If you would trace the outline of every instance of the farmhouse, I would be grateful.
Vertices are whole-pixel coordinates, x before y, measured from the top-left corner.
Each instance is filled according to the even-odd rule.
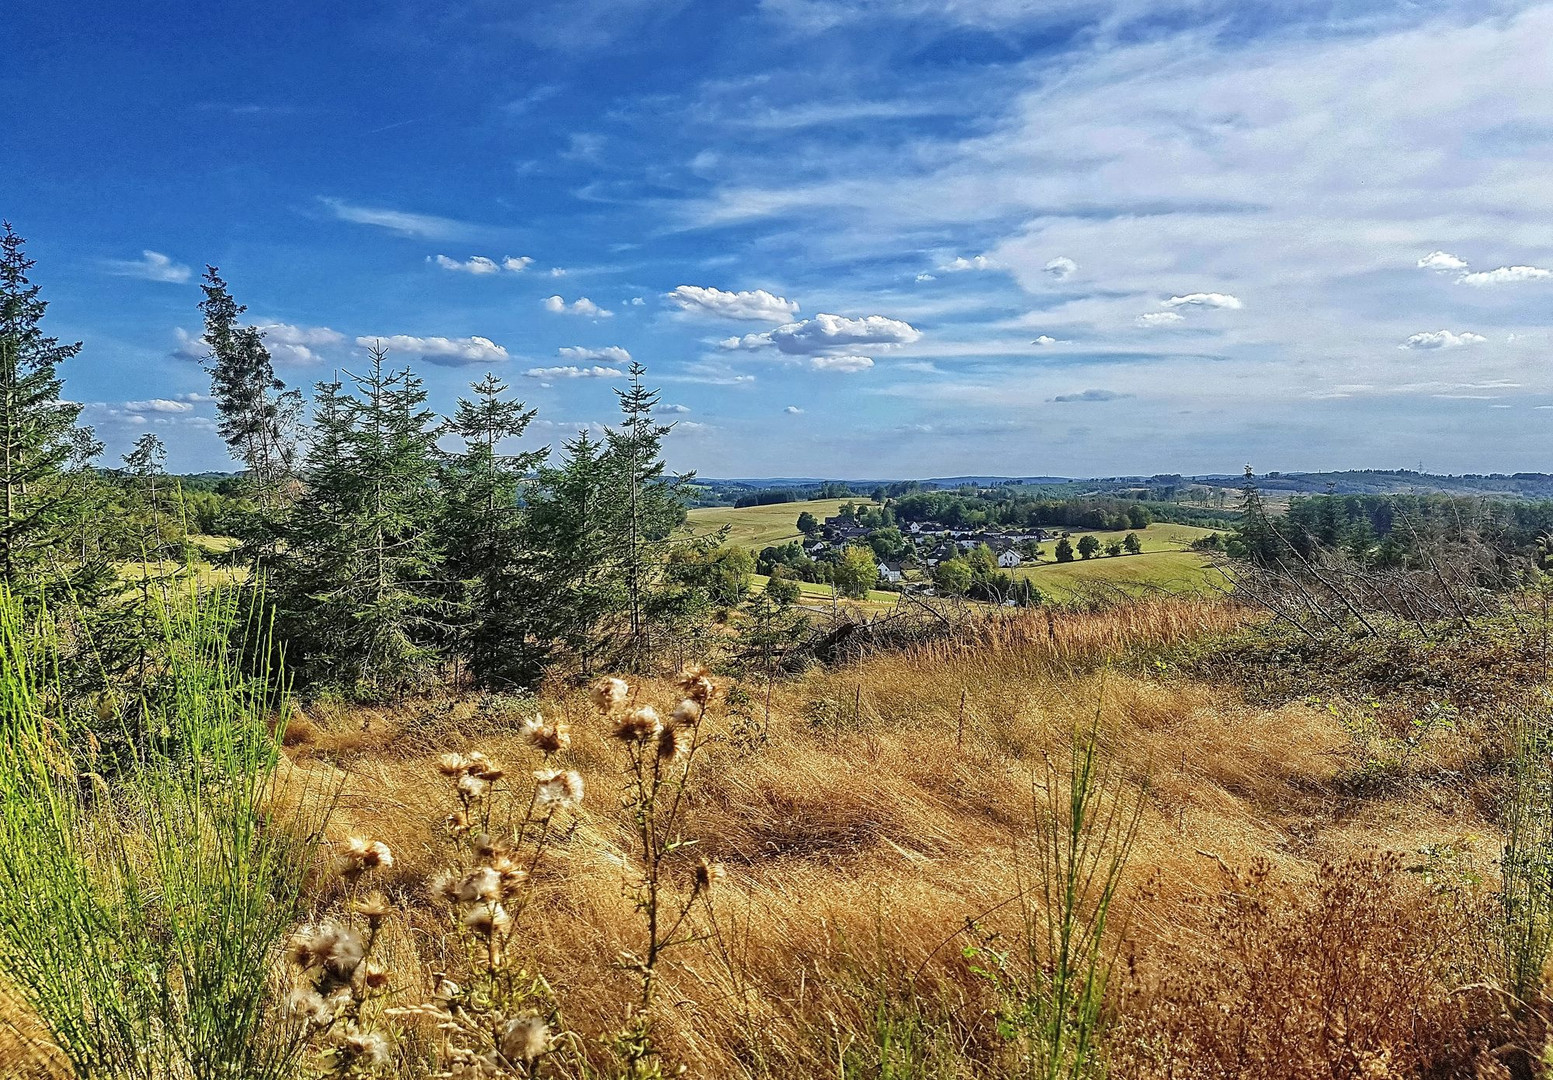
[[[880,580],[892,583],[900,583],[903,579],[903,572],[901,564],[882,561],[878,562],[878,568]]]
[[[1002,552],[998,559],[998,565],[1003,568],[1014,568],[1021,565],[1022,559],[1018,552],[1010,548]]]

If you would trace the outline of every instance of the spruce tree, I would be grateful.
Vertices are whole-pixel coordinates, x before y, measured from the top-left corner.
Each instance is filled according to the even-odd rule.
[[[615,561],[625,586],[627,630],[626,663],[640,668],[651,655],[650,629],[655,619],[670,616],[679,605],[675,593],[656,591],[673,532],[685,519],[686,510],[678,488],[694,475],[671,476],[662,457],[662,440],[674,427],[658,423],[652,414],[659,401],[659,392],[644,387],[644,366],[634,361],[629,367],[630,383],[625,390],[615,390],[623,417],[620,427],[607,430],[605,462],[614,491],[615,510],[619,519]]]
[[[24,254],[24,241],[7,221],[0,230],[0,487],[4,491],[0,512],[0,582],[14,594],[37,599],[56,591],[67,591],[88,604],[112,579],[112,569],[101,551],[101,520],[87,513],[90,463],[102,450],[89,429],[78,424],[83,406],[61,399],[62,383],[57,366],[79,354],[81,343],[63,344],[41,328],[47,305],[27,275],[36,263]]]
[[[439,516],[439,534],[455,636],[454,651],[467,656],[475,678],[486,686],[502,682],[527,684],[540,675],[546,649],[532,632],[536,577],[523,532],[522,488],[527,477],[546,460],[547,449],[507,456],[498,452],[498,443],[521,436],[535,415],[523,402],[505,399],[509,388],[491,373],[472,385],[475,400],[462,399],[444,429],[462,439],[463,451],[447,456],[440,471],[441,505]]]
[[[613,561],[618,551],[619,517],[612,502],[616,489],[610,475],[605,446],[583,430],[564,446],[561,464],[542,468],[529,496],[529,507],[524,532],[536,572],[536,587],[542,598],[534,613],[543,620],[536,628],[538,638],[564,646],[576,657],[584,673],[590,673],[598,661],[614,650],[620,617],[628,606],[624,581]]]
[[[284,382],[275,376],[272,361],[259,328],[238,324],[247,307],[237,304],[215,266],[208,266],[201,288],[206,298],[199,304],[205,320],[205,339],[211,351],[204,362],[212,380],[212,392],[220,418],[219,431],[235,458],[244,463],[249,490],[263,513],[273,514],[286,500],[296,447],[295,428],[301,407],[300,393],[286,390]]]
[[[360,376],[349,374],[350,389],[340,382],[318,384],[312,437],[303,472],[306,487],[280,531],[285,542],[275,557],[270,582],[282,635],[294,651],[288,661],[307,679],[371,696],[400,692],[426,681],[431,675],[444,605],[436,578],[440,557],[435,544],[437,429],[421,383],[409,370],[387,370],[385,350],[371,348],[368,370]]]

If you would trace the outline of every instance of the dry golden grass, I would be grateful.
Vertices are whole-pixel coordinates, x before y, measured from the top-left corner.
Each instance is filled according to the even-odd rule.
[[[1415,1023],[1417,1037],[1449,1039],[1439,1001],[1412,1013],[1387,997],[1370,1029],[1349,1028],[1342,1059],[1329,1073],[1265,1061],[1250,1073],[1164,1068],[1147,1051],[1173,1039],[1210,1062],[1225,1031],[1192,1025],[1215,1008],[1268,1005],[1230,980],[1211,1001],[1160,987],[1223,968],[1227,948],[1250,933],[1210,914],[1225,905],[1226,879],[1256,865],[1267,920],[1253,929],[1267,941],[1353,959],[1350,991],[1364,996],[1405,975],[1397,994],[1436,984],[1460,942],[1425,935],[1423,957],[1388,966],[1375,960],[1412,926],[1430,924],[1432,895],[1396,882],[1390,851],[1412,853],[1474,834],[1486,865],[1493,831],[1464,793],[1417,789],[1359,800],[1341,798],[1337,781],[1354,766],[1355,741],[1331,713],[1302,705],[1252,709],[1226,688],[1104,663],[1130,647],[1167,645],[1236,628],[1248,615],[1226,604],[1160,599],[1091,615],[1020,613],[990,623],[973,643],[929,645],[778,685],[773,697],[768,745],[751,753],[716,744],[699,772],[688,834],[730,871],[717,897],[717,937],[677,953],[665,969],[660,1030],[668,1056],[703,1077],[877,1075],[845,1068],[868,1057],[885,1005],[930,1017],[955,1064],[934,1075],[978,1075],[997,1058],[989,990],[960,957],[968,916],[989,931],[1016,932],[1006,901],[1028,884],[1032,785],[1046,755],[1065,754],[1071,732],[1099,712],[1103,747],[1144,809],[1117,914],[1136,968],[1123,1002],[1129,1076],[1368,1076],[1403,1056],[1393,1044],[1397,1023]],[[294,722],[289,739],[296,777],[338,780],[342,793],[334,830],[387,840],[397,857],[382,886],[404,909],[389,943],[410,997],[427,991],[431,971],[457,968],[440,917],[425,899],[423,883],[448,857],[437,825],[449,808],[433,764],[440,751],[481,749],[523,777],[535,757],[515,732],[466,738],[464,729],[492,727],[467,701],[438,704],[446,716],[433,732],[388,713],[333,710]],[[622,1023],[634,986],[615,958],[638,945],[640,929],[623,885],[631,874],[617,756],[583,694],[555,688],[541,701],[546,717],[568,719],[574,739],[563,761],[586,778],[584,825],[559,848],[542,890],[541,928],[528,943],[533,964],[550,979],[590,1054]],[[1292,934],[1317,896],[1376,933]],[[1336,866],[1355,866],[1369,886],[1333,900],[1328,896]],[[668,685],[648,681],[642,694],[665,708],[675,699]],[[1328,1061],[1321,1046],[1299,1045],[1299,1061]],[[321,908],[337,900],[327,881],[314,894]],[[1418,1075],[1414,1056],[1394,1075]]]

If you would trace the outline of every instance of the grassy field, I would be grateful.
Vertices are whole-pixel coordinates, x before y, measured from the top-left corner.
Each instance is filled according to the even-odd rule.
[[[842,606],[857,609],[862,609],[871,614],[894,608],[899,601],[899,594],[881,590],[871,590],[865,600],[841,600]],[[800,603],[807,605],[821,604],[828,606],[833,602],[834,589],[828,584],[799,581]],[[754,588],[763,590],[769,578],[763,575],[752,575],[752,583]]]
[[[718,507],[693,509],[689,513],[689,525],[698,535],[726,526],[730,527],[728,544],[758,550],[764,547],[799,539],[801,535],[796,526],[797,517],[806,510],[820,520],[835,515],[844,503],[863,501],[855,498],[806,501],[740,508]]]
[[[1134,556],[1105,557],[1062,563],[1051,562],[1055,541],[1042,545],[1045,553],[1042,563],[1025,565],[1012,572],[1017,576],[1029,578],[1044,592],[1056,599],[1064,599],[1083,592],[1088,586],[1101,585],[1135,589],[1161,589],[1172,592],[1196,592],[1213,589],[1219,578],[1209,569],[1207,557],[1188,548],[1193,540],[1210,534],[1214,530],[1184,525],[1157,523],[1137,531],[1144,553]],[[1127,531],[1096,531],[1089,533],[1075,532],[1070,539],[1076,547],[1082,535],[1094,535],[1102,545],[1124,537]]]

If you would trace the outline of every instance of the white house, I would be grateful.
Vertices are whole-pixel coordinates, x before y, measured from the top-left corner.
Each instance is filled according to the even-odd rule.
[[[903,579],[903,572],[897,567],[893,567],[888,563],[881,561],[878,564],[879,576],[881,580],[893,583],[900,583]]]
[[[1011,548],[1004,551],[998,558],[998,566],[1005,568],[1014,568],[1020,566],[1022,561],[1021,557],[1018,552]]]

